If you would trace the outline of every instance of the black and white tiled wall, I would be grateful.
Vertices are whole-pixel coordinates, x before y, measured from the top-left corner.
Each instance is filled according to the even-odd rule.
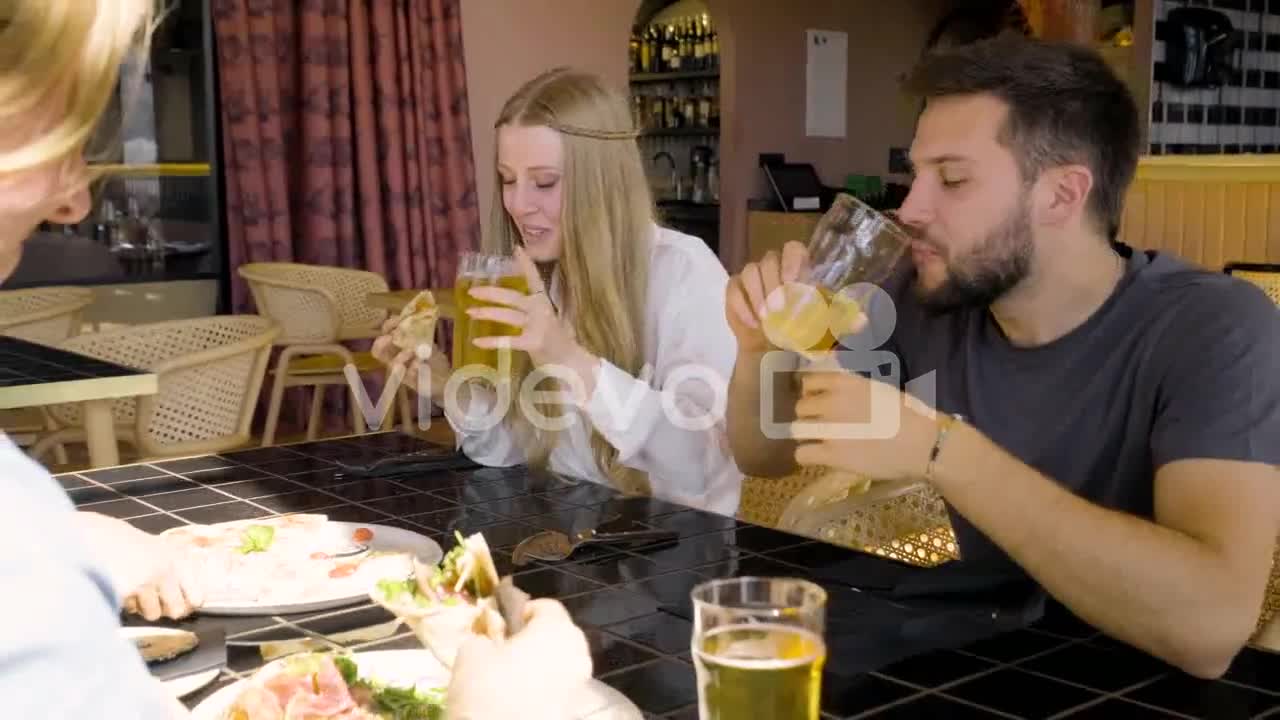
[[[1280,0],[1155,0],[1155,41],[1153,47],[1153,78],[1149,142],[1151,154],[1240,154],[1280,152]],[[1166,19],[1170,10],[1185,6],[1210,7],[1226,16],[1234,29],[1239,50],[1235,52],[1232,63],[1235,69],[1226,86],[1216,88],[1184,88],[1162,80],[1164,74]]]

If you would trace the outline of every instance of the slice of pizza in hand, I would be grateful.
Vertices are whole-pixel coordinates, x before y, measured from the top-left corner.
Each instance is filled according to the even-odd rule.
[[[402,350],[413,350],[421,361],[429,358],[434,347],[435,329],[439,314],[439,310],[433,295],[429,290],[423,290],[401,310],[398,323],[391,333],[392,343]]]
[[[501,618],[494,593],[500,581],[490,550],[482,534],[477,533],[465,538],[456,533],[458,544],[446,554],[439,566],[423,564],[414,559],[414,577],[382,579],[371,593],[371,598],[408,625],[427,648],[447,667],[452,667],[458,651],[471,634],[484,634],[497,641],[505,636],[505,624]]]

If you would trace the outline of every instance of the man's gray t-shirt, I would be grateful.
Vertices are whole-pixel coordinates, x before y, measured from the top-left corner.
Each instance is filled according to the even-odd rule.
[[[911,289],[915,273],[911,263],[882,287],[893,301],[896,326],[880,349],[897,354],[903,379],[922,389],[932,384],[916,380],[933,372],[937,410],[959,415],[1013,455],[1089,501],[1151,519],[1155,471],[1164,464],[1189,457],[1280,463],[1280,311],[1260,289],[1240,279],[1190,266],[1172,256],[1115,245],[1127,262],[1127,271],[1110,298],[1081,326],[1049,344],[1027,348],[1011,345],[985,306],[935,314],[920,306]],[[987,575],[1026,577],[1009,557],[953,509],[951,513],[964,564]],[[883,328],[881,314],[872,309],[873,326]]]

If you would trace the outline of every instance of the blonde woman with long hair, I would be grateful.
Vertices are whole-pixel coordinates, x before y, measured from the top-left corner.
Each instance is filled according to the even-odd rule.
[[[612,486],[628,494],[652,496],[730,516],[737,508],[742,480],[724,440],[723,404],[737,346],[723,318],[727,272],[702,240],[658,225],[626,98],[593,75],[561,67],[530,80],[507,101],[496,122],[496,198],[485,245],[490,252],[513,253],[530,287],[529,295],[495,287],[472,288],[470,295],[489,306],[469,309],[471,319],[493,321],[516,329],[517,336],[475,339],[478,348],[509,348],[526,354],[531,363],[520,362],[506,402],[493,413],[496,392],[447,397],[448,362],[438,352],[431,354],[431,398],[444,407],[462,450],[475,461],[492,466],[526,464]],[[413,352],[395,353],[388,337],[376,343],[375,353],[389,363],[415,363]],[[494,414],[503,417],[500,423],[479,421]],[[556,389],[560,399],[544,399]]]

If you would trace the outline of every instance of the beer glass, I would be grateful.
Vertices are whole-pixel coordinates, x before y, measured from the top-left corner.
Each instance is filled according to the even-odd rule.
[[[831,349],[840,336],[857,330],[868,298],[868,285],[878,285],[886,280],[901,260],[910,243],[909,234],[885,216],[850,195],[840,194],[817,224],[808,242],[809,270],[797,282],[784,285],[781,303],[772,297],[763,320],[763,328],[770,341],[781,348],[809,356]]]
[[[697,677],[700,720],[739,720],[743,718],[769,718],[773,720],[818,720],[820,715],[821,677],[826,657],[825,630],[826,592],[812,582],[788,578],[740,577],[714,580],[698,585],[692,591],[694,621],[692,651]]]
[[[496,336],[515,336],[521,333],[523,329],[503,323],[471,318],[467,313],[468,308],[492,305],[469,295],[470,288],[481,286],[499,286],[527,295],[529,291],[527,280],[513,256],[472,252],[465,252],[460,258],[454,290],[456,315],[453,338],[453,363],[456,370],[473,364],[490,368],[501,378],[508,378],[516,361],[514,352],[506,349],[492,349],[476,347],[473,342],[476,338]],[[503,353],[508,356],[501,362]]]

